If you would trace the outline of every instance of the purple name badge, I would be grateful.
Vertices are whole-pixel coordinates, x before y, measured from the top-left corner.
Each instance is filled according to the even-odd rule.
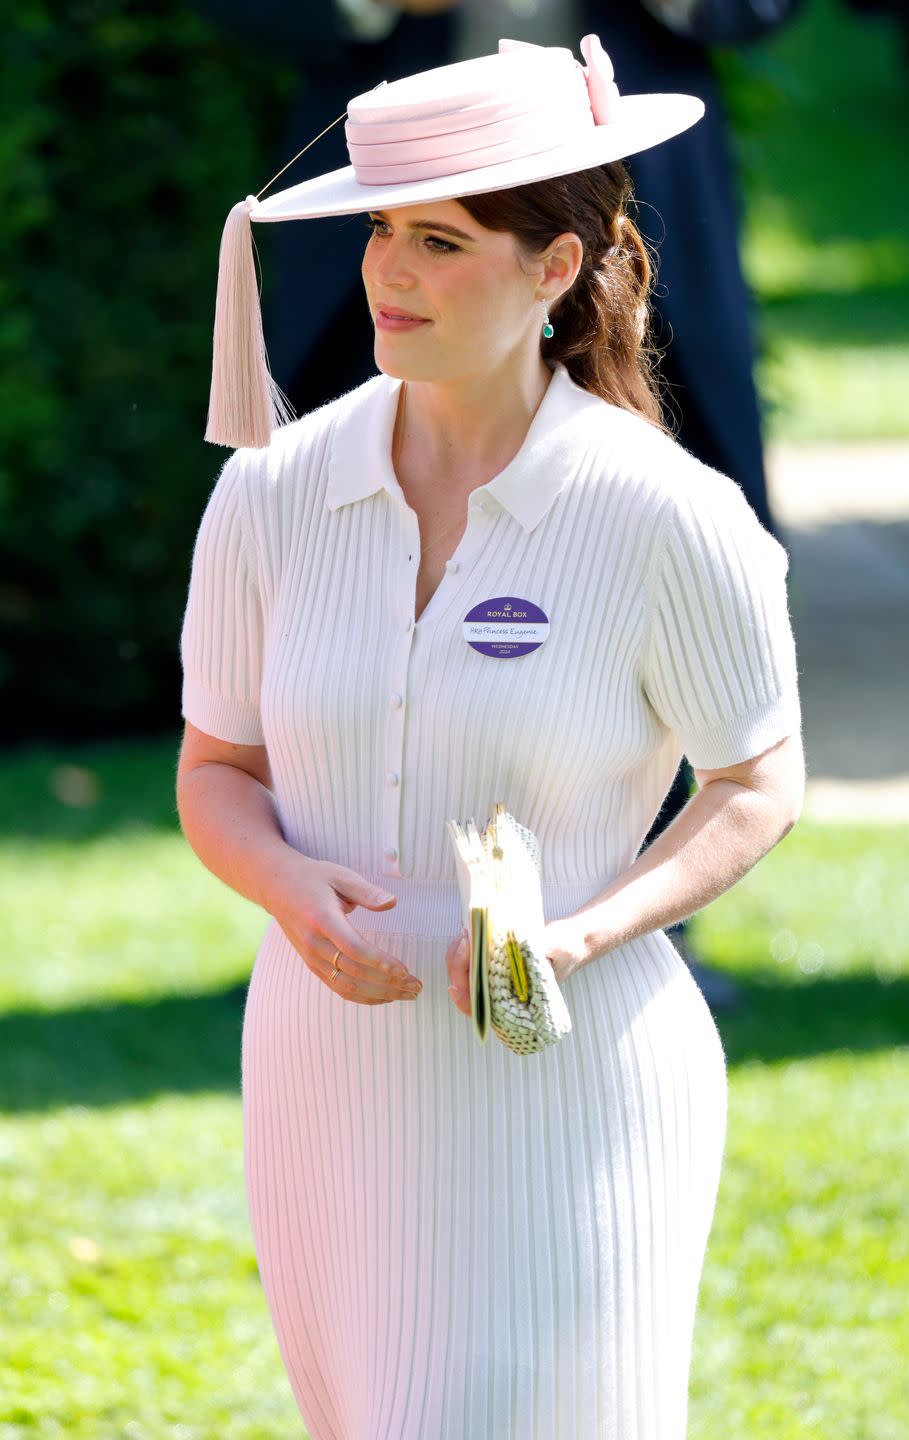
[[[549,619],[540,607],[527,600],[515,597],[497,597],[485,600],[471,609],[463,622],[463,636],[473,649],[486,656],[501,659],[517,658],[538,649],[548,637]]]

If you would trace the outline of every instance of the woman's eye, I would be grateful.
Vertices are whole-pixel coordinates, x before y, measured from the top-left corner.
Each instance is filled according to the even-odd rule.
[[[426,244],[431,248],[440,247],[434,253],[446,253],[458,251],[460,247],[439,237],[425,236]],[[377,219],[370,218],[364,222],[374,235],[381,233],[376,227],[384,227],[387,231],[387,222]]]

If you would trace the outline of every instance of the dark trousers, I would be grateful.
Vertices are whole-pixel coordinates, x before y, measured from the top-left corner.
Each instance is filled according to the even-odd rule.
[[[642,844],[640,854],[644,851],[655,838],[671,823],[684,807],[689,797],[694,777],[687,760],[684,756],[678,770],[659,812]],[[684,936],[689,923],[687,919],[666,927],[666,933],[678,940]]]

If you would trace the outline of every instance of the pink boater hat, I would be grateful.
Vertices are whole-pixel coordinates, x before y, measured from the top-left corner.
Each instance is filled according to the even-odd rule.
[[[585,67],[566,49],[501,39],[497,53],[428,70],[377,87],[349,101],[345,128],[351,164],[305,181],[261,201],[251,194],[231,209],[222,234],[214,328],[213,366],[206,441],[232,447],[267,448],[274,427],[293,418],[293,412],[268,370],[252,247],[250,221],[272,222],[350,214],[503,189],[582,170],[642,151],[684,131],[703,117],[705,106],[699,98],[681,94],[619,95],[610,60],[595,34],[580,40]]]

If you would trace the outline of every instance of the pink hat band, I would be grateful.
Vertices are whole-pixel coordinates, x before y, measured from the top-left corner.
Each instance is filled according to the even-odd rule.
[[[425,96],[414,101],[412,81],[409,86],[409,103],[394,104],[396,82],[351,100],[345,129],[350,158],[358,184],[383,185],[436,178],[556,150],[569,141],[616,117],[619,97],[611,65],[596,36],[586,36],[580,45],[589,66],[583,67],[567,49],[534,46],[501,39],[498,54],[463,64],[473,83],[467,91],[433,94],[429,85]],[[426,74],[427,81],[435,74],[457,84],[459,65]],[[528,99],[527,64],[538,67],[538,84]],[[502,57],[518,51],[516,66]],[[514,86],[508,87],[508,69],[514,70]],[[480,84],[485,74],[489,75],[485,89]]]

